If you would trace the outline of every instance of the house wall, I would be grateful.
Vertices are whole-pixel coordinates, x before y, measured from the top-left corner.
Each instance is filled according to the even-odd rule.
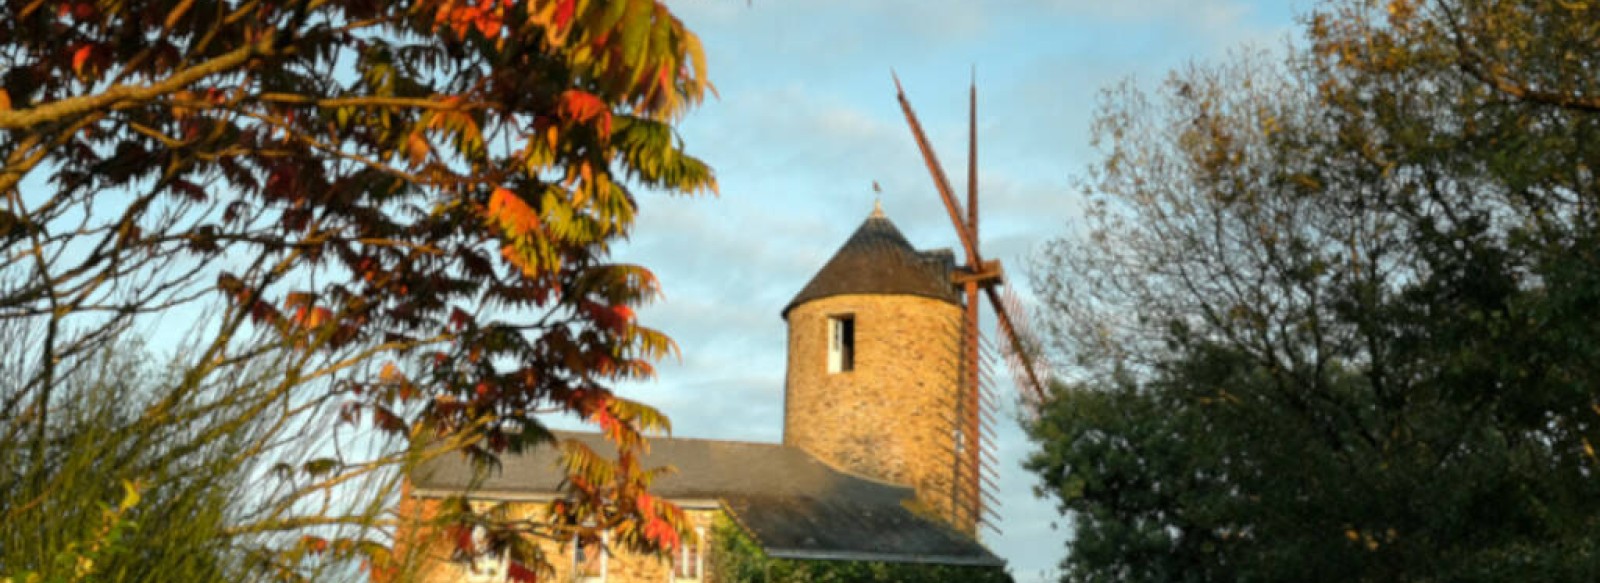
[[[969,512],[958,512],[953,500],[970,500],[976,492],[977,480],[968,474],[958,481],[954,449],[955,401],[959,393],[961,308],[947,302],[911,295],[853,294],[821,298],[794,307],[788,314],[789,336],[785,410],[784,443],[798,447],[841,470],[914,487],[922,506],[969,534],[976,528]],[[831,374],[828,369],[829,317],[851,314],[855,320],[855,369]]]
[[[407,494],[400,504],[401,525],[397,530],[396,557],[404,562],[403,566],[388,572],[374,572],[373,580],[382,583],[474,583],[505,580],[479,576],[475,579],[468,564],[451,559],[454,547],[442,531],[429,523],[438,515],[440,500],[414,497]],[[667,557],[630,553],[612,544],[606,562],[604,583],[669,583],[686,580],[672,579],[671,564]],[[555,570],[554,582],[577,581],[574,574],[573,545],[543,539],[538,543]],[[686,514],[692,525],[706,535],[700,547],[710,552],[712,527],[721,510],[712,508],[685,508]],[[537,519],[543,515],[543,503],[514,503],[509,513],[513,519]],[[475,501],[474,506],[493,504],[489,501]],[[709,568],[710,558],[706,557],[703,564]],[[710,577],[698,580],[711,583]]]

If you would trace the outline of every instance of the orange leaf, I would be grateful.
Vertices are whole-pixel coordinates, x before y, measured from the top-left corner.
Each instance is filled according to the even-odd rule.
[[[391,361],[384,364],[379,374],[379,380],[388,383],[397,382],[403,380],[403,376],[396,365]]]
[[[319,307],[312,310],[308,324],[312,327],[317,327],[332,319],[332,313],[328,308]]]
[[[484,2],[480,2],[472,19],[473,26],[487,39],[494,39],[499,36],[503,25],[500,8],[491,8]]]
[[[533,209],[514,192],[505,188],[495,188],[491,195],[488,208],[489,215],[505,232],[514,236],[520,236],[538,228],[540,224],[539,214]]]
[[[672,549],[677,547],[680,543],[677,531],[667,522],[656,516],[651,516],[643,529],[645,537],[664,549]]]
[[[611,127],[611,117],[609,108],[599,97],[589,92],[578,90],[567,90],[562,95],[558,111],[559,115],[570,122],[581,123],[587,123],[598,118],[601,135],[609,135]]]
[[[406,146],[410,161],[413,166],[420,166],[426,159],[431,149],[429,144],[426,139],[418,132],[413,132],[408,137]]]
[[[4,89],[0,89],[0,111],[9,111],[12,107],[10,97],[8,93]]]
[[[294,308],[296,307],[303,308],[311,306],[315,300],[315,295],[305,292],[292,292],[286,295],[285,303],[285,307]]]
[[[609,439],[613,441],[621,441],[623,429],[622,422],[610,413],[610,412],[603,407],[597,409],[591,416],[591,421],[599,425],[604,435]]]
[[[314,554],[319,554],[324,552],[329,548],[329,543],[326,539],[309,535],[301,537],[301,546]]]
[[[73,54],[72,65],[74,71],[79,74],[82,74],[83,66],[92,55],[93,45],[85,44],[76,49]]]

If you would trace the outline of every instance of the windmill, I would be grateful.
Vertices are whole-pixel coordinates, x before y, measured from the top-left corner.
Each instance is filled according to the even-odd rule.
[[[986,424],[992,419],[993,396],[988,383],[981,349],[983,340],[979,332],[980,295],[986,295],[996,319],[1001,350],[1025,402],[1042,403],[1046,395],[1042,363],[1035,355],[1035,342],[1019,302],[1005,281],[1003,268],[998,260],[984,260],[979,248],[976,100],[975,78],[969,89],[969,143],[965,213],[897,78],[893,75],[900,106],[954,227],[964,253],[965,264],[956,267],[951,283],[961,289],[965,297],[960,348],[961,376],[952,422],[956,441],[951,461],[957,478],[952,481],[952,501],[968,511],[970,520],[994,525],[986,519],[987,500],[996,499],[987,487],[993,487],[993,458]]]

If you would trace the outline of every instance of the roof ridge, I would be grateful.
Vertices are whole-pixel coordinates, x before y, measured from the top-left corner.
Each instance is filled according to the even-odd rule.
[[[668,434],[669,435],[645,436],[646,441],[662,439],[676,441],[692,441],[741,445],[771,446],[792,448],[795,447],[779,442],[748,441],[723,438],[693,437],[681,437]],[[605,437],[601,432],[593,431],[559,430],[551,430],[552,434],[559,436],[565,434],[579,436],[594,436]]]
[[[783,443],[746,441],[717,438],[675,437],[669,436],[664,438],[647,437],[647,441],[653,439],[665,439],[673,441],[689,441],[779,448],[793,451],[803,456],[808,461],[819,464],[829,471],[851,478],[858,479],[875,484],[908,491],[914,493],[916,489],[911,485],[854,471],[828,462],[800,447]],[[604,435],[599,432],[560,430],[552,430],[552,434],[558,437],[564,434],[578,436],[599,437],[604,439]]]

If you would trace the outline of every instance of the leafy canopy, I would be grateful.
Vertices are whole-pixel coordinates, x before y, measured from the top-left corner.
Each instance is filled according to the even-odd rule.
[[[47,476],[46,431],[71,404],[55,385],[129,327],[154,322],[194,326],[181,379],[136,414],[151,424],[169,422],[173,403],[228,396],[201,390],[255,363],[269,362],[282,376],[248,398],[261,400],[244,414],[281,417],[255,459],[299,463],[310,478],[270,487],[270,510],[237,524],[233,532],[302,542],[265,563],[286,576],[299,572],[306,556],[343,552],[382,566],[389,558],[363,544],[365,530],[343,531],[330,546],[328,527],[379,525],[372,507],[348,513],[305,510],[344,484],[446,452],[461,452],[487,464],[498,454],[552,439],[537,415],[568,412],[590,420],[620,445],[616,463],[581,448],[568,448],[570,483],[559,540],[614,527],[622,540],[646,550],[675,545],[682,514],[642,495],[651,475],[635,461],[643,430],[668,428],[654,409],[613,396],[608,382],[652,374],[651,362],[673,351],[669,338],[636,322],[633,309],[659,291],[647,268],[608,261],[610,244],[628,235],[637,210],[636,188],[691,194],[716,190],[712,171],[685,151],[670,125],[708,90],[701,44],[666,7],[652,0],[245,0],[12,0],[0,4],[0,315],[39,339],[25,350],[37,367],[0,398],[0,438],[40,443],[25,461]],[[539,562],[524,539],[510,536],[501,548],[534,568]],[[386,438],[356,449],[349,435]],[[42,481],[26,497],[50,497]]]
[[[1190,580],[1435,581],[1590,580],[1600,571],[1600,458],[1600,380],[1591,364],[1599,357],[1600,193],[1592,170],[1600,163],[1600,71],[1587,48],[1600,42],[1600,6],[1590,2],[1330,1],[1305,18],[1308,43],[1279,64],[1256,52],[1175,73],[1155,98],[1130,86],[1109,92],[1096,129],[1107,156],[1084,183],[1092,201],[1087,240],[1057,240],[1039,263],[1041,295],[1050,302],[1057,346],[1082,366],[1029,428],[1040,449],[1027,463],[1074,525],[1064,581]]]

